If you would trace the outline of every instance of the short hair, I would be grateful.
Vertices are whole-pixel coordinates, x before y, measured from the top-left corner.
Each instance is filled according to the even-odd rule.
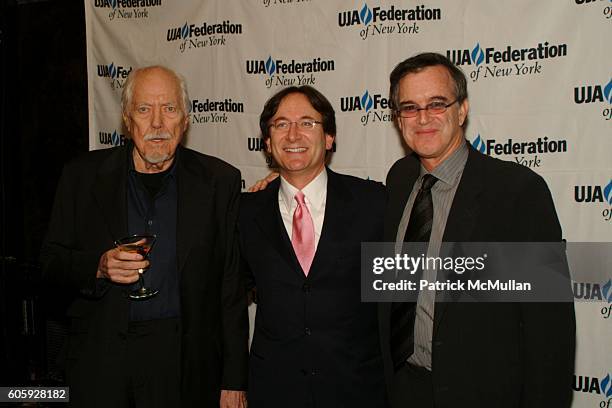
[[[158,65],[154,65],[133,69],[128,76],[124,85],[121,97],[122,114],[127,114],[132,104],[134,85],[138,76],[142,73],[156,69],[162,70],[174,78],[179,89],[183,112],[187,115],[189,113],[190,101],[185,80],[184,77],[173,70],[164,66]]]
[[[336,133],[336,129],[335,112],[331,104],[325,96],[313,87],[306,85],[299,87],[293,86],[285,88],[273,95],[265,104],[262,112],[260,116],[260,128],[264,141],[270,137],[269,120],[275,115],[282,100],[288,95],[297,93],[303,95],[307,98],[314,109],[322,115],[322,125],[324,133],[328,134],[335,137]]]
[[[435,66],[442,66],[447,69],[455,85],[455,96],[459,105],[468,97],[467,84],[467,80],[464,72],[443,55],[438,53],[421,53],[405,60],[399,63],[393,70],[390,75],[390,88],[389,95],[391,108],[396,112],[399,107],[399,84],[401,80],[405,75],[418,72],[428,67]]]

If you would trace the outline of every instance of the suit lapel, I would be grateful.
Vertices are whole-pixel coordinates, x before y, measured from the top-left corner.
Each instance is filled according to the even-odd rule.
[[[280,178],[276,178],[268,187],[265,191],[261,192],[262,196],[262,203],[255,222],[267,238],[272,246],[281,256],[293,271],[294,270],[302,280],[304,276],[295,254],[280,213],[278,197],[280,185]]]
[[[484,188],[482,177],[480,153],[476,152],[473,148],[469,147],[469,152],[467,161],[448,216],[443,238],[443,242],[469,242],[470,240],[481,210],[479,198]],[[444,315],[448,306],[447,302],[436,303],[434,317],[434,337],[438,326]]]
[[[93,188],[93,194],[106,223],[108,227],[111,237],[115,240],[127,236],[127,173],[128,155],[131,150],[131,143],[121,148],[116,148],[102,164],[99,168],[95,177]]]
[[[176,244],[179,274],[184,266],[190,250],[202,234],[213,230],[213,226],[206,224],[210,218],[207,214],[214,214],[213,199],[215,192],[215,181],[212,174],[193,157],[191,152],[179,146],[177,158],[177,185],[178,189],[177,206],[178,211],[177,218],[177,231]]]
[[[347,187],[343,184],[340,176],[329,169],[326,170],[328,176],[324,222],[322,228],[321,234],[313,262],[309,273],[309,277],[315,275],[335,257],[335,248],[337,243],[346,242],[350,224],[353,216],[354,206],[350,204],[352,196]]]

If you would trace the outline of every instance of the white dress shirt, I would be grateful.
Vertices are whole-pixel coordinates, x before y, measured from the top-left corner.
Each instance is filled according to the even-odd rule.
[[[320,238],[324,220],[327,190],[327,175],[325,167],[323,171],[301,190],[305,196],[305,202],[313,220],[315,235],[315,252]],[[290,239],[292,238],[293,218],[294,211],[297,207],[297,202],[294,197],[299,190],[292,185],[281,176],[279,192],[278,196],[280,212],[287,232]]]

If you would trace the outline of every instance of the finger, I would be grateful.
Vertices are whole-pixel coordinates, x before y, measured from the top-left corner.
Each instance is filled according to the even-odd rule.
[[[276,179],[279,175],[279,173],[277,172],[271,172],[265,177],[265,181],[268,183],[269,183]]]
[[[109,271],[109,279],[114,282],[124,284],[134,283],[139,279],[139,275],[137,270],[129,270],[113,269]]]
[[[138,278],[138,274],[134,275],[136,276],[131,276],[127,277],[119,276],[112,278],[111,279],[112,282],[123,284],[132,284],[138,281],[139,277]]]
[[[108,263],[108,269],[128,270],[132,270],[145,269],[149,267],[151,263],[147,260],[139,261],[128,261],[116,260]]]
[[[261,190],[261,180],[258,180],[256,183],[249,187],[248,192],[256,192]]]
[[[136,252],[132,252],[122,251],[118,249],[117,250],[109,255],[113,259],[123,261],[141,261],[145,258],[142,255]]]

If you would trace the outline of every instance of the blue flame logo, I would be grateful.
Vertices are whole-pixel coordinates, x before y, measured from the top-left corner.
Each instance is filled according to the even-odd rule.
[[[274,61],[270,55],[265,64],[266,73],[267,72],[271,77],[276,71],[276,65]]]
[[[360,101],[362,109],[363,109],[367,112],[372,108],[373,104],[373,100],[368,91],[366,90],[364,94],[362,96]]]
[[[472,146],[481,153],[485,154],[485,144],[483,140],[480,135],[479,133],[477,137],[472,143]]]
[[[610,79],[609,83],[605,86],[604,91],[604,96],[607,101],[612,104],[612,79]]]
[[[111,137],[111,142],[113,146],[118,146],[120,143],[120,138],[119,133],[118,135],[115,129]]]
[[[365,2],[364,5],[359,14],[361,21],[364,25],[368,25],[371,22],[372,18],[372,12]]]
[[[110,78],[116,78],[117,74],[117,69],[114,65],[114,63],[112,63],[108,66],[108,70]]]
[[[115,9],[117,5],[117,0],[111,0],[110,3],[112,8]]]
[[[484,53],[481,48],[479,43],[477,43],[477,44],[474,48],[471,53],[471,58],[472,62],[476,64],[477,66],[481,64],[484,60]]]
[[[604,189],[604,194],[605,198],[608,203],[608,204],[612,205],[612,179],[611,179],[607,186]]]
[[[187,22],[185,22],[185,23],[181,30],[181,39],[183,39],[187,38],[189,32],[189,28],[187,24]]]
[[[612,285],[612,279],[609,279],[607,283],[602,287],[602,294],[605,300],[609,302],[610,303],[612,303],[612,292],[610,289]]]
[[[605,378],[604,377],[600,383],[602,392],[606,394],[604,395],[607,397],[611,397],[612,395],[612,386],[611,381],[610,374],[607,374]]]

